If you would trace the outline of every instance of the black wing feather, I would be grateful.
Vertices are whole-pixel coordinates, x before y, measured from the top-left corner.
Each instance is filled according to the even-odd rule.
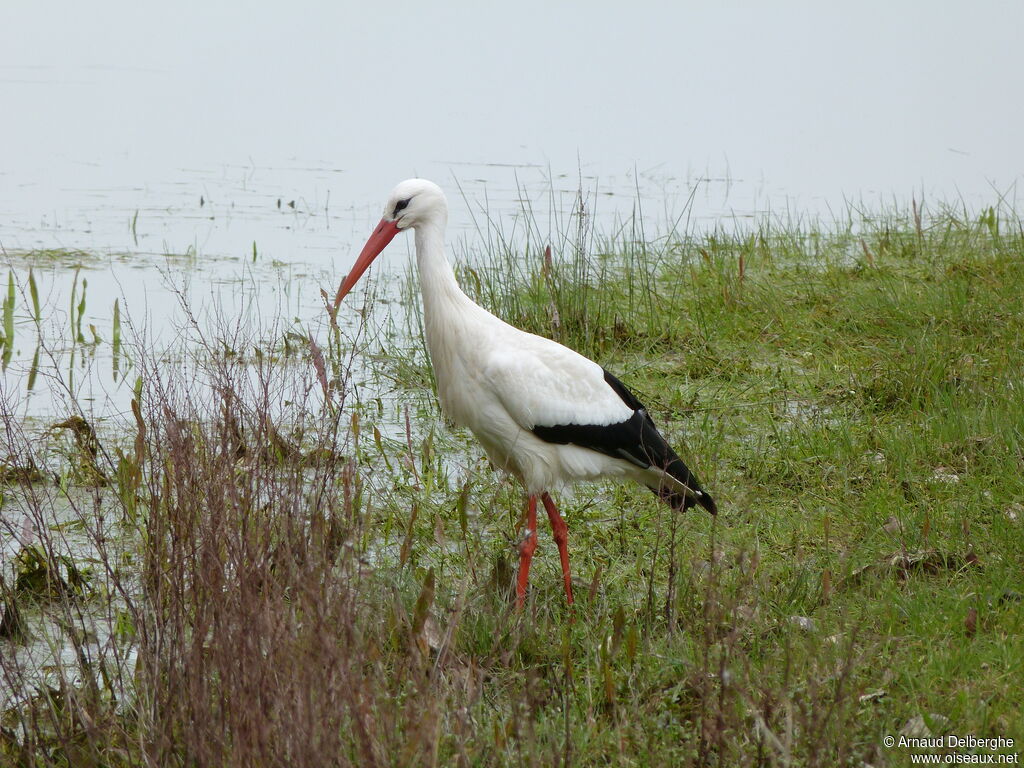
[[[686,466],[661,435],[643,404],[620,381],[607,371],[603,371],[605,381],[634,413],[628,420],[608,425],[587,425],[573,424],[551,425],[535,425],[531,431],[543,441],[559,444],[571,444],[597,451],[606,455],[628,461],[642,469],[653,467],[663,470],[695,492],[694,496],[663,487],[652,489],[664,500],[675,508],[684,510],[698,502],[713,514],[717,513],[716,505],[709,495],[704,493],[697,478]]]

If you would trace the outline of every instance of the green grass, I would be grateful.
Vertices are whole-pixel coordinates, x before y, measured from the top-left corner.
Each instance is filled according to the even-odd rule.
[[[1024,740],[1024,384],[1024,232],[1008,213],[914,210],[820,228],[776,224],[748,232],[591,240],[581,225],[563,253],[492,242],[489,261],[459,270],[465,289],[506,320],[574,347],[614,372],[646,403],[659,426],[714,495],[722,513],[677,515],[640,487],[596,483],[558,499],[568,521],[577,606],[565,607],[557,552],[543,525],[525,611],[510,605],[523,503],[521,488],[491,471],[471,437],[445,426],[430,394],[431,375],[413,311],[405,347],[394,353],[396,325],[358,338],[371,362],[355,365],[351,342],[337,328],[315,343],[297,332],[253,355],[227,354],[228,342],[206,341],[190,365],[214,381],[208,392],[134,348],[140,380],[123,444],[95,452],[110,482],[94,503],[137,539],[131,561],[99,558],[91,571],[117,595],[118,652],[86,663],[60,689],[2,717],[0,754],[22,765],[334,765],[901,765],[910,751],[882,745],[923,714],[936,732]],[[0,658],[4,679],[32,692],[35,678]],[[77,627],[85,610],[68,596],[61,622]],[[44,536],[39,561],[65,562]],[[377,393],[358,402],[360,377]],[[230,349],[255,345],[234,337]]]
[[[510,647],[512,661],[498,670],[471,714],[476,724],[498,723],[529,701],[531,753],[538,762],[569,749],[579,765],[606,760],[747,764],[761,757],[769,763],[820,764],[905,759],[880,745],[916,715],[942,714],[956,734],[1024,736],[1020,681],[1024,668],[1024,514],[1024,240],[1017,220],[995,226],[994,211],[976,220],[945,210],[926,223],[899,214],[830,232],[775,229],[638,243],[616,241],[561,256],[496,248],[493,263],[462,272],[462,283],[473,296],[513,324],[561,341],[603,363],[634,390],[720,503],[718,523],[694,513],[679,521],[638,488],[604,486],[582,490],[567,504],[574,572],[584,586],[573,624],[562,605],[554,546],[541,537],[532,604]],[[478,505],[477,544],[511,569],[519,498],[485,474],[473,480]],[[501,633],[487,607],[454,637],[455,649],[476,664],[501,655]],[[457,585],[465,575],[465,557],[437,557],[434,536],[423,530],[413,551],[440,568],[438,582]],[[616,617],[638,640],[627,659],[614,629]],[[611,635],[616,652],[599,651]]]

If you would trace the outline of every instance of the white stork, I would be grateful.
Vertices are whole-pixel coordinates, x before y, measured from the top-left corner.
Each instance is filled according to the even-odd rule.
[[[630,478],[647,486],[678,511],[699,504],[712,514],[717,514],[715,502],[660,434],[642,403],[618,380],[598,364],[552,340],[518,330],[474,303],[461,289],[445,255],[444,240],[448,209],[445,194],[436,184],[419,178],[401,182],[390,195],[382,218],[337,292],[335,309],[372,262],[399,232],[413,228],[423,303],[424,325],[442,410],[457,425],[471,429],[494,465],[517,476],[527,491],[527,530],[519,547],[520,563],[517,584],[517,607],[523,606],[531,561],[537,543],[536,514],[538,497],[544,503],[560,556],[567,602],[573,602],[567,545],[567,527],[548,492],[571,483],[603,476]]]

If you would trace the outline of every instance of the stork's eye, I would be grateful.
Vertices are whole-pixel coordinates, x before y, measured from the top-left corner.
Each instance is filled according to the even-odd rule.
[[[398,214],[408,206],[411,201],[411,197],[400,201],[395,205],[393,215],[397,217]]]

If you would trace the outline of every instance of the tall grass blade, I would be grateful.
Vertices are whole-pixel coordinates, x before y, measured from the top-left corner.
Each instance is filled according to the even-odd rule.
[[[3,357],[2,362],[5,370],[13,354],[14,338],[14,317],[15,289],[13,271],[9,271],[8,288],[6,296],[3,302]]]
[[[78,283],[81,267],[76,267],[74,274],[70,298],[69,315],[72,344],[76,343],[80,334],[77,330],[76,324],[77,308],[78,304],[77,299]]]
[[[13,271],[9,271],[9,275],[7,293],[3,306],[3,322],[5,338],[9,340],[8,343],[13,343],[14,335],[14,317],[15,295],[15,287]]]
[[[41,314],[38,291],[33,269],[30,266],[28,281],[33,310],[33,317],[37,325],[41,319]]]
[[[77,340],[81,345],[86,343],[82,330],[82,324],[86,307],[86,301],[87,279],[83,277],[82,282],[82,291],[80,299],[76,309],[76,318]]]
[[[39,368],[39,361],[41,348],[41,344],[37,344],[33,357],[27,381],[27,391],[31,392],[34,388]]]
[[[113,310],[112,337],[112,362],[113,378],[116,383],[120,372],[120,363],[122,339],[121,336],[121,321],[119,299],[115,299]]]

